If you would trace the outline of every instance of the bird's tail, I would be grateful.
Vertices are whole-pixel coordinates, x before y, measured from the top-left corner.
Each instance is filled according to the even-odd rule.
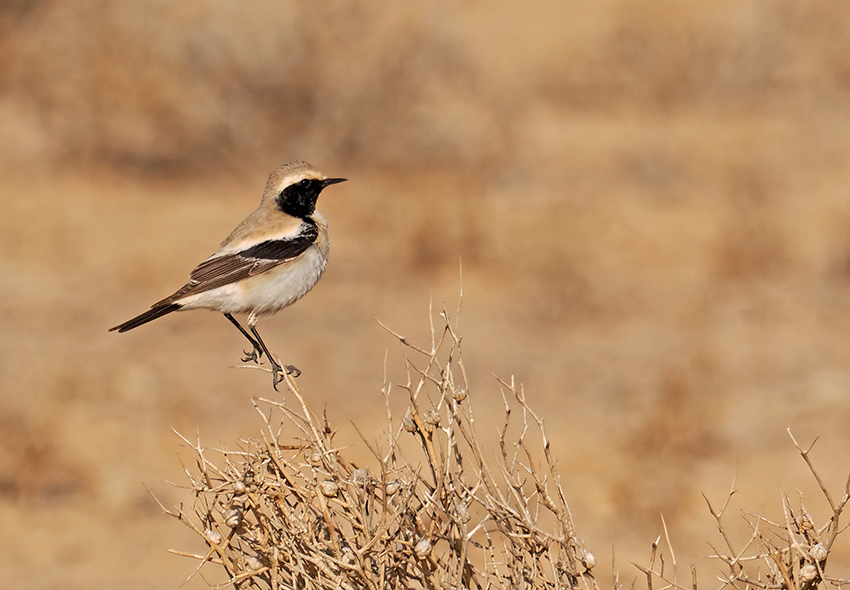
[[[168,304],[156,305],[147,311],[125,322],[110,329],[109,331],[117,331],[121,333],[128,331],[181,308],[181,305],[174,303]]]

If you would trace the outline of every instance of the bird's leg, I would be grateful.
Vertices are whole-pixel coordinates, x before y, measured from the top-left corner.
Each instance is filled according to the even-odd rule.
[[[224,315],[248,340],[251,344],[253,349],[251,352],[243,351],[245,355],[242,359],[243,362],[253,362],[259,364],[264,350],[260,345],[238,322],[230,313],[224,313]]]
[[[275,361],[269,350],[260,336],[256,328],[257,317],[253,313],[249,315],[248,322],[249,327],[256,340],[272,366],[273,381],[273,385],[276,391],[277,386],[283,379],[284,374],[288,374],[296,378],[300,376],[301,372],[298,368],[291,365],[282,366]]]

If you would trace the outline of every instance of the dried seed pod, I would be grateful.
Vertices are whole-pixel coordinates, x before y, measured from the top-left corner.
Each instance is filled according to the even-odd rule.
[[[322,453],[317,450],[313,450],[308,457],[308,461],[313,465],[320,465],[322,462]]]
[[[432,547],[431,542],[426,538],[421,538],[414,548],[414,552],[418,558],[422,559],[426,557],[430,554]]]
[[[205,529],[204,534],[207,539],[211,544],[216,545],[220,544],[222,540],[222,535],[218,531],[210,529]]]
[[[818,575],[817,567],[812,564],[806,564],[800,568],[800,579],[805,582],[812,582]]]
[[[359,469],[355,469],[352,475],[352,480],[356,485],[361,486],[365,486],[369,481],[369,473],[367,469],[357,468]]]
[[[467,390],[465,388],[461,388],[452,392],[452,394],[455,401],[459,403],[463,401],[467,398],[468,394]]]
[[[225,514],[224,519],[225,524],[231,528],[236,528],[241,524],[242,520],[242,511],[238,509],[234,508],[229,511]]]
[[[262,569],[263,565],[260,559],[255,556],[250,556],[246,558],[245,563],[246,567],[250,570],[255,571]]]
[[[247,488],[246,484],[242,481],[240,480],[236,480],[233,485],[233,489],[237,494],[241,494],[245,492]]]
[[[413,433],[417,431],[417,426],[414,420],[409,416],[404,416],[402,419],[402,424],[404,429],[408,432]]]
[[[456,513],[458,520],[463,523],[466,523],[470,521],[471,517],[467,506],[463,504],[459,504],[456,508]]]
[[[321,482],[320,487],[323,495],[327,497],[337,497],[339,490],[337,483],[331,480],[327,479]]]
[[[301,536],[305,535],[309,533],[308,527],[304,523],[299,520],[291,521],[291,527],[295,534]]]
[[[810,548],[809,553],[810,555],[815,561],[820,562],[826,559],[828,555],[828,551],[824,545],[817,543]]]
[[[442,417],[439,411],[435,409],[433,409],[427,412],[426,412],[423,418],[426,423],[433,426],[438,426],[440,423]]]
[[[398,492],[400,486],[397,481],[391,481],[386,484],[385,489],[385,495],[391,496]]]
[[[585,551],[582,556],[581,560],[586,569],[589,570],[596,566],[596,560],[594,555],[590,551]]]
[[[261,526],[258,525],[251,529],[251,538],[258,543],[262,543],[266,538],[266,533]]]

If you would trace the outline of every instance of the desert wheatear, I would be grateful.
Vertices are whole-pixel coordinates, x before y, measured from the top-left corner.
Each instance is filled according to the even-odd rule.
[[[263,353],[272,366],[274,387],[283,379],[282,368],[272,356],[256,329],[257,317],[275,313],[299,300],[315,285],[325,270],[329,249],[327,220],[315,209],[318,196],[325,187],[346,180],[342,178],[328,178],[306,162],[294,161],[281,166],[271,174],[258,208],[237,226],[221,244],[218,251],[202,262],[192,271],[188,282],[172,295],[152,305],[151,309],[109,330],[123,333],[174,311],[205,309],[220,311],[248,340],[254,349],[242,360],[260,362]],[[233,317],[233,313],[246,313],[249,332]],[[301,374],[295,367],[286,366],[287,372]]]

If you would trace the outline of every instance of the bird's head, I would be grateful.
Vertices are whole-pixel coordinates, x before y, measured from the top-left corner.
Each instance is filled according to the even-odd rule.
[[[264,201],[273,199],[278,209],[287,214],[301,218],[306,218],[314,213],[317,199],[322,190],[327,186],[345,181],[345,178],[328,178],[308,163],[301,161],[293,161],[281,166],[272,173],[267,183],[263,198]]]

